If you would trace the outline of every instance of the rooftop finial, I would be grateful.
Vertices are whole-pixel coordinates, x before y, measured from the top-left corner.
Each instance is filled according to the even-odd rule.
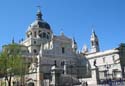
[[[92,28],[92,33],[95,33],[94,26],[93,24],[91,28]]]
[[[36,7],[38,8],[38,12],[41,12],[41,6],[39,5]]]
[[[41,11],[40,7],[41,9],[40,5],[36,6],[38,7],[38,10],[36,16],[37,14],[37,20],[42,20],[42,15]]]

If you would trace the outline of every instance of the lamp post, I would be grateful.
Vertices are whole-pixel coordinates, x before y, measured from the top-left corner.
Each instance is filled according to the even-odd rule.
[[[112,67],[108,64],[105,65],[106,71],[106,80],[108,84],[109,76],[109,68]]]

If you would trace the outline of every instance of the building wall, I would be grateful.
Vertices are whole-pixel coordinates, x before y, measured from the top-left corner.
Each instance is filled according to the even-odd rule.
[[[99,80],[114,79],[119,79],[123,77],[122,74],[121,63],[120,59],[121,55],[118,53],[121,52],[117,49],[113,49],[111,50],[107,50],[103,52],[89,53],[85,56],[88,58],[88,59],[91,65],[91,67],[92,69],[97,68],[98,68],[98,72]]]

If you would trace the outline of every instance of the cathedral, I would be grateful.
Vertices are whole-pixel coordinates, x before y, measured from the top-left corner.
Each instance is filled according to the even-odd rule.
[[[57,86],[55,82],[60,82],[60,86],[68,86],[71,84],[75,84],[73,85],[80,83],[77,79],[89,77],[91,76],[90,66],[89,61],[85,58],[84,54],[78,52],[77,47],[77,45],[76,40],[68,37],[62,32],[59,36],[55,35],[54,34],[51,27],[47,22],[43,20],[42,15],[42,13],[40,9],[39,8],[36,14],[36,18],[35,21],[31,24],[29,26],[26,33],[26,39],[21,42],[20,44],[25,46],[26,51],[28,52],[28,56],[32,58],[33,58],[32,62],[29,68],[29,73],[30,74],[26,75],[26,80],[25,80],[27,84],[32,84],[30,83],[31,81],[34,85],[32,86],[48,86],[44,84],[48,84],[51,86]],[[59,76],[56,76],[56,72],[59,73]],[[44,83],[47,82],[49,83]]]
[[[26,59],[26,60],[30,62],[29,70],[27,74],[25,74],[24,83],[27,86],[75,86],[75,85],[79,86],[83,86],[83,82],[85,82],[85,81],[89,84],[97,85],[108,79],[117,80],[125,77],[125,72],[124,74],[125,66],[125,45],[124,43],[120,44],[120,46],[116,48],[104,51],[100,51],[99,42],[99,41],[98,37],[93,29],[90,39],[91,47],[90,52],[87,47],[88,46],[83,46],[83,47],[82,51],[78,51],[77,46],[77,42],[72,38],[67,37],[63,32],[59,35],[54,35],[54,34],[50,25],[43,19],[43,15],[40,9],[39,8],[36,14],[36,19],[29,25],[27,30],[26,33],[26,38],[19,43],[22,47],[23,51],[23,55]]]

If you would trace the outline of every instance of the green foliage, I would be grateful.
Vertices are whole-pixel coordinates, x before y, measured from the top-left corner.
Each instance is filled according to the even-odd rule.
[[[16,44],[12,44],[4,46],[3,52],[0,53],[0,73],[1,75],[5,75],[6,73],[7,76],[20,75],[24,74],[25,73],[27,68],[26,69],[27,65],[26,67],[26,62],[25,62],[23,57],[21,55],[21,46]]]

